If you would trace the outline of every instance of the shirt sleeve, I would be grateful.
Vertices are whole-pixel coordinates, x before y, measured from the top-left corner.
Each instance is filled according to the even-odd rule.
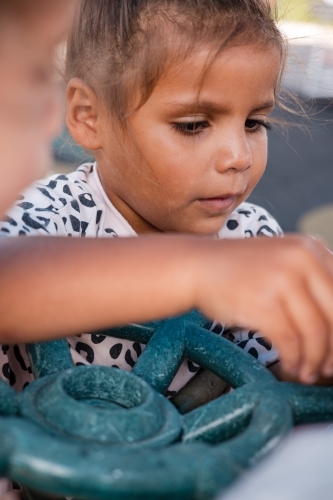
[[[278,236],[282,236],[283,232],[277,221],[263,208],[259,206],[245,202],[244,202],[233,212],[227,220],[218,234],[219,239],[251,238],[262,236],[273,237]]]
[[[85,181],[86,173],[84,167],[68,175],[56,175],[38,182],[24,192],[14,206],[8,211],[6,216],[0,224],[0,234],[7,236],[54,235],[80,237],[89,236],[96,237],[103,214],[103,207],[98,207],[93,194]]]

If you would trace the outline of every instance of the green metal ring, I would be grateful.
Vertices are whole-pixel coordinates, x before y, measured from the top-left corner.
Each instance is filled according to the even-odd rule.
[[[20,400],[19,409],[21,415],[36,423],[46,430],[56,432],[73,437],[78,437],[85,440],[111,444],[119,443],[123,445],[138,446],[164,446],[177,440],[182,430],[180,416],[175,408],[167,399],[162,397],[151,388],[144,380],[127,372],[98,366],[86,367],[81,366],[76,368],[69,369],[59,374],[44,377],[36,381],[25,389]]]
[[[207,320],[195,311],[184,316],[146,325],[132,325],[99,333],[133,340],[148,344],[130,374],[111,368],[91,366],[74,368],[66,340],[30,345],[29,353],[37,380],[21,394],[16,394],[3,382],[0,387],[0,474],[9,477],[34,490],[89,500],[167,500],[208,500],[221,490],[225,489],[247,469],[276,447],[294,424],[333,420],[333,389],[310,387],[279,382],[253,358],[228,341],[206,330]],[[232,392],[186,414],[180,416],[163,396],[182,361],[184,356],[212,371],[235,388]],[[152,402],[146,419],[150,426],[149,435],[140,411],[148,400]],[[109,421],[124,433],[118,442],[108,425]],[[86,418],[90,423],[81,437],[76,425],[83,425]],[[118,405],[123,403],[129,407],[128,416],[124,417],[126,410]],[[72,385],[81,380],[83,386]],[[99,436],[107,436],[103,443]]]

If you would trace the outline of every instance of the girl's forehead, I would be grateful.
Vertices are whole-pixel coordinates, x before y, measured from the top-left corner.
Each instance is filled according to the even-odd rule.
[[[276,88],[281,74],[281,54],[277,47],[262,47],[250,46],[231,46],[217,54],[208,49],[196,52],[184,59],[165,67],[165,70],[146,101],[140,105],[141,92],[138,92],[136,104],[132,108],[133,112],[141,110],[149,116],[161,112],[163,116],[174,117],[201,112],[208,115],[233,112],[237,109],[241,113],[249,113],[255,110],[270,110],[274,107],[275,101]]]
[[[260,66],[264,66],[269,65],[273,68],[280,68],[282,61],[282,56],[278,45],[270,45],[252,44],[250,45],[234,45],[228,46],[222,49],[211,47],[204,47],[194,50],[185,57],[176,58],[170,58],[170,63],[165,65],[165,70],[161,77],[161,81],[175,78],[180,79],[190,71],[193,75],[204,76],[209,76],[209,74],[218,68],[223,70],[223,66],[230,68],[230,62],[236,68],[242,69],[244,62],[248,60],[250,65],[252,64],[254,68]]]
[[[207,53],[197,54],[169,69],[162,77],[143,106],[135,109],[142,112],[140,116],[148,118],[156,114],[168,119],[199,113],[211,116],[218,116],[229,114],[247,115],[254,112],[263,112],[267,114],[274,106],[276,85],[280,74],[281,59],[278,50],[260,50],[256,47],[230,47],[216,57],[207,66]]]
[[[166,67],[153,93],[174,92],[187,90],[192,91],[204,91],[206,87],[219,89],[233,85],[243,84],[245,78],[248,85],[262,86],[274,91],[281,69],[281,54],[277,47],[250,46],[231,46],[218,53],[208,49],[203,49],[185,58]]]

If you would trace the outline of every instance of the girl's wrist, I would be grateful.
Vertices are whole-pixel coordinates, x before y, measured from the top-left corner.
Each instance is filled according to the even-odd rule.
[[[221,255],[222,253],[222,247],[219,242],[206,238],[197,238],[190,242],[190,249],[186,261],[186,265],[188,269],[189,295],[191,302],[191,308],[204,309],[205,297],[208,293],[207,289],[212,285],[212,278],[211,274],[213,270],[214,255],[217,249],[217,245],[221,246]]]

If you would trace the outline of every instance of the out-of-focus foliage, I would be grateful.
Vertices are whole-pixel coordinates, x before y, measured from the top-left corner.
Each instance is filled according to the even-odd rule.
[[[324,22],[333,23],[333,0],[277,0],[279,11],[279,17],[290,21],[311,22]]]
[[[287,20],[310,21],[314,21],[314,16],[311,10],[311,2],[308,0],[280,0],[278,4],[279,10],[279,15],[283,18]]]

